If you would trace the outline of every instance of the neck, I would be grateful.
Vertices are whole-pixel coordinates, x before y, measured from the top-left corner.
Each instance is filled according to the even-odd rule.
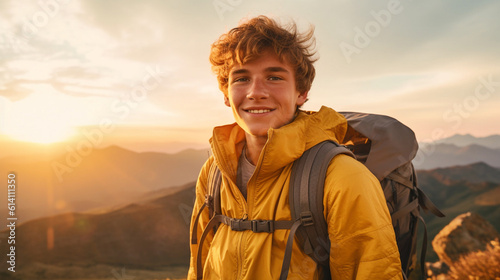
[[[246,156],[249,161],[254,165],[257,165],[258,160],[261,152],[267,141],[267,136],[256,136],[246,133]]]

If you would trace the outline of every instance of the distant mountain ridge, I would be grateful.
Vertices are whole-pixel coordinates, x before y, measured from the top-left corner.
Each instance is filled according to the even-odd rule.
[[[172,186],[181,185],[196,179],[203,164],[209,156],[206,150],[187,150],[174,154],[166,154],[150,152],[142,153],[137,153],[115,146],[102,149],[95,149],[85,157],[81,157],[79,162],[73,158],[74,162],[68,163],[69,153],[63,154],[57,153],[26,157],[8,157],[0,160],[0,171],[3,175],[11,171],[15,172],[18,179],[18,218],[24,222],[34,218],[74,211],[81,212],[96,208],[101,208],[132,201],[146,193]],[[0,211],[0,219],[5,219],[8,211]],[[1,201],[6,201],[6,192],[0,192]],[[59,173],[53,167],[60,166]]]
[[[500,149],[494,149],[474,144],[462,147],[457,146],[453,144],[438,143],[436,144],[421,144],[413,163],[417,169],[426,169],[426,170],[443,167],[448,167],[458,165],[465,165],[480,162],[484,162],[495,167],[500,167]]]
[[[476,137],[469,134],[456,134],[454,135],[437,141],[434,143],[441,144],[452,144],[456,146],[462,147],[472,145],[474,144],[482,146],[493,149],[500,149],[500,135],[492,135],[484,137]]]
[[[483,162],[495,167],[500,167],[500,135],[496,134],[484,137],[476,137],[470,134],[456,134],[452,136],[432,142],[423,142],[419,143],[419,149],[413,163],[417,169],[429,170],[434,168],[447,167],[458,165],[465,165],[479,162]]]
[[[8,157],[39,157],[47,154],[60,155],[67,153],[67,148],[75,148],[81,143],[86,142],[84,136],[77,137],[66,141],[46,144],[27,142],[13,139],[5,135],[0,134],[0,159]],[[202,143],[179,141],[160,141],[162,140],[151,136],[153,138],[143,143],[144,139],[140,142],[129,139],[122,139],[115,137],[105,137],[93,147],[99,149],[104,149],[111,146],[117,146],[140,153],[149,151],[158,153],[173,154],[191,149],[196,150],[209,150],[210,148],[207,140]],[[137,133],[142,132],[139,129]],[[121,135],[123,138],[127,135]],[[116,136],[115,132],[112,136]]]

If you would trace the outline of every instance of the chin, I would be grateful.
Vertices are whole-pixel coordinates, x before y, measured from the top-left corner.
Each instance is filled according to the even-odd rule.
[[[249,134],[254,136],[267,137],[268,133],[268,131],[270,127],[265,127],[267,128],[249,128],[245,131]]]

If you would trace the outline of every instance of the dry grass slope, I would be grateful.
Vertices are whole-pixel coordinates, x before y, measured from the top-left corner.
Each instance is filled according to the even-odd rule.
[[[492,241],[485,251],[472,253],[465,256],[456,261],[450,269],[449,276],[450,279],[465,280],[500,280],[500,246],[498,240]]]

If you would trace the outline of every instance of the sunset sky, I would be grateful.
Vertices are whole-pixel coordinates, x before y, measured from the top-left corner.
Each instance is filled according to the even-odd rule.
[[[48,143],[70,139],[79,139],[101,127],[107,142],[147,150],[142,144],[168,151],[191,147],[195,148],[206,147],[213,126],[233,122],[231,110],[225,106],[208,61],[210,46],[221,34],[236,26],[242,19],[264,14],[285,23],[295,20],[302,31],[314,24],[319,58],[316,64],[317,75],[304,109],[318,110],[322,104],[340,111],[358,111],[391,115],[414,129],[420,142],[434,140],[458,133],[484,136],[500,133],[500,38],[499,1],[396,1],[306,1],[302,0],[262,1],[225,0],[197,1],[119,1],[47,0],[33,1],[1,0],[0,5],[0,134],[19,140]]]

